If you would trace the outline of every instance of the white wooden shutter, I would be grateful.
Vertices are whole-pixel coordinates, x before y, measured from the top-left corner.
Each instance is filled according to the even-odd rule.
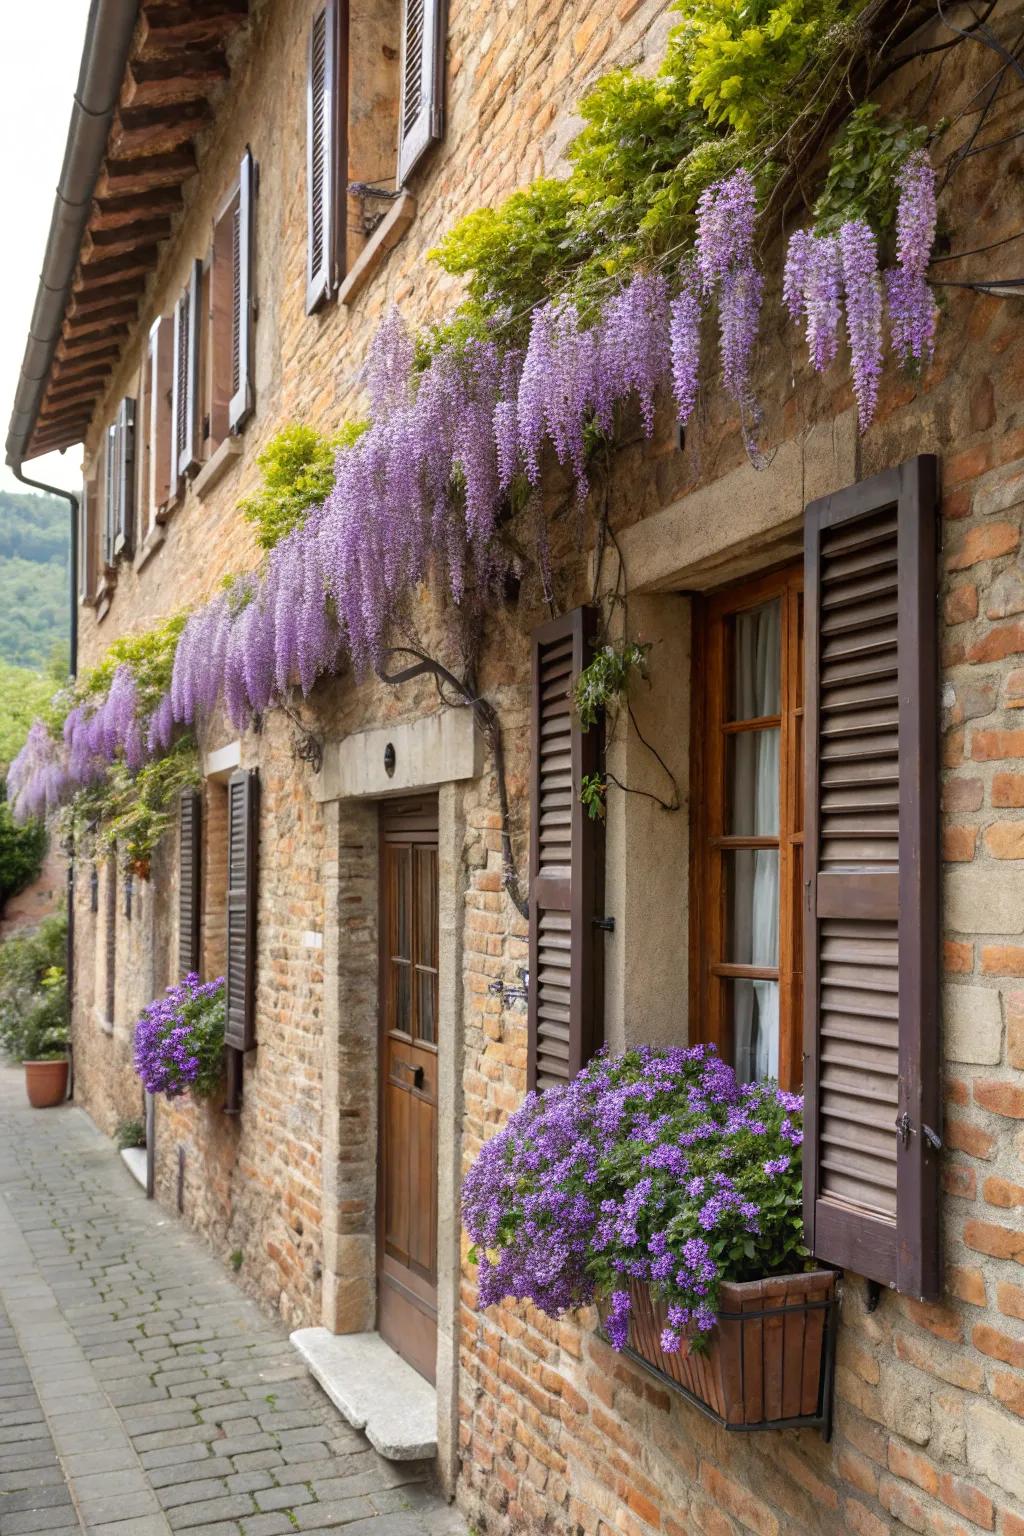
[[[306,310],[311,314],[331,293],[336,208],[337,18],[335,0],[328,1],[314,17],[310,34],[307,87],[307,279]]]
[[[402,38],[402,72],[397,181],[400,188],[429,145],[443,136],[444,58],[445,53],[446,9],[444,0],[404,0]]]
[[[173,345],[174,349],[172,400],[172,449],[171,486],[176,490],[182,478],[194,469],[198,461],[198,388],[202,262],[196,259],[188,282],[175,308]]]
[[[134,550],[135,506],[135,421],[136,400],[125,396],[119,408],[115,427],[117,443],[117,480],[115,517],[113,529],[113,553],[115,558],[122,556],[130,558]]]
[[[248,147],[241,162],[237,197],[232,216],[231,392],[228,410],[229,430],[238,433],[252,411],[253,395],[252,381],[253,257],[255,170],[253,158]]]

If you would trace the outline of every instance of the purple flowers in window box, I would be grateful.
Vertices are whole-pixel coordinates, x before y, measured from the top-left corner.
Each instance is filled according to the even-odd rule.
[[[807,1268],[802,1228],[800,1155],[802,1099],[767,1083],[741,1085],[711,1045],[663,1050],[640,1047],[615,1058],[602,1053],[570,1083],[530,1095],[501,1131],[483,1147],[463,1186],[463,1215],[478,1266],[478,1304],[483,1308],[508,1298],[530,1301],[551,1316],[594,1302],[603,1302],[607,1335],[616,1350],[627,1344],[636,1288],[649,1290],[664,1318],[660,1348],[669,1355],[715,1328],[721,1285],[792,1273]]]
[[[167,988],[164,996],[147,1005],[134,1028],[134,1066],[147,1092],[175,1099],[189,1090],[197,1097],[208,1097],[216,1092],[222,1080],[225,1018],[224,978],[202,983],[197,973],[189,973],[179,984]]]

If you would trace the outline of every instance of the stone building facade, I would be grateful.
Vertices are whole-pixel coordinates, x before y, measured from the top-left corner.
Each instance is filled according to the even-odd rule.
[[[934,361],[918,383],[887,373],[875,425],[861,438],[848,382],[838,369],[817,380],[795,356],[793,336],[772,320],[757,365],[771,465],[760,472],[747,463],[735,418],[713,390],[701,425],[681,445],[667,401],[649,441],[638,432],[616,452],[609,496],[618,553],[598,559],[551,495],[557,609],[626,587],[631,632],[650,642],[650,685],[636,698],[636,722],[672,770],[684,807],[673,815],[641,796],[610,793],[605,857],[604,1038],[612,1045],[685,1042],[694,1033],[691,862],[704,808],[690,799],[696,759],[693,653],[705,595],[801,558],[806,505],[926,453],[939,458],[940,486],[942,1021],[930,1020],[929,1051],[941,1049],[946,1101],[941,1162],[942,1300],[872,1294],[857,1272],[843,1275],[832,1441],[807,1430],[733,1436],[605,1345],[589,1313],[553,1321],[524,1306],[478,1313],[458,1217],[461,1173],[527,1089],[526,1009],[507,994],[528,958],[528,926],[506,894],[495,766],[466,711],[440,709],[432,680],[395,685],[344,675],[319,683],[302,716],[325,746],[319,771],[296,760],[294,724],[278,710],[239,739],[225,720],[203,731],[201,970],[218,975],[225,963],[227,785],[238,768],[259,769],[254,1049],[245,1055],[242,1113],[182,1101],[155,1106],[155,1195],[237,1266],[239,1283],[296,1327],[367,1333],[377,1326],[378,1050],[381,806],[396,794],[436,796],[438,933],[437,1450],[439,1477],[479,1530],[726,1536],[829,1533],[1024,1536],[1024,736],[1016,712],[1024,703],[1024,417],[1020,313],[1012,298],[950,287]],[[259,484],[258,451],[289,421],[332,431],[364,410],[358,371],[378,322],[394,302],[415,325],[441,316],[457,295],[427,254],[458,216],[559,167],[578,124],[571,106],[597,76],[622,63],[658,61],[672,17],[660,0],[450,2],[444,53],[445,125],[375,234],[364,236],[350,200],[342,292],[307,314],[307,78],[310,37],[323,0],[256,0],[227,48],[231,72],[195,140],[198,163],[86,433],[85,476],[93,477],[119,400],[136,397],[152,324],[172,314],[248,150],[256,163],[252,413],[206,460],[80,609],[81,665],[97,663],[112,641],[212,595],[225,574],[255,568],[260,555],[237,504]],[[130,1032],[141,1007],[177,976],[179,850],[169,837],[128,899],[116,864],[76,872],[75,1096],[105,1130],[140,1111]],[[529,843],[531,635],[550,609],[530,583],[490,620],[478,680],[504,727],[515,861],[525,870]],[[350,0],[350,177],[392,177],[399,9]],[[1013,139],[965,180],[956,236],[983,229],[985,245],[1011,235],[1021,219],[1021,153]],[[632,787],[659,793],[658,768],[630,728],[608,742],[609,768]],[[987,61],[978,54],[953,88],[952,114],[983,86]],[[1011,135],[1019,90],[987,131]],[[926,81],[924,64],[899,85],[913,106]],[[424,631],[442,622],[423,596]]]

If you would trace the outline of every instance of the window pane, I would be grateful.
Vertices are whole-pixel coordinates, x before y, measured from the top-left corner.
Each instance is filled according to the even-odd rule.
[[[417,848],[415,852],[416,861],[417,945],[415,960],[422,965],[437,966],[437,934],[438,922],[436,904],[437,880],[436,870],[437,852],[432,848]]]
[[[777,982],[736,979],[728,983],[727,997],[733,1041],[733,1059],[737,1077],[742,1082],[778,1077],[779,1013],[779,987]]]
[[[730,661],[731,696],[729,719],[744,720],[776,715],[780,712],[781,626],[781,600],[776,598],[756,608],[736,614],[731,620]]]
[[[728,850],[724,853],[726,889],[726,918],[727,928],[725,960],[731,963],[769,967],[778,966],[779,907],[779,857],[777,849]]]
[[[405,1034],[411,1034],[411,967],[406,964],[397,964],[393,968],[395,995],[395,1013],[393,1028]]]
[[[779,758],[780,730],[772,729],[744,731],[727,737],[727,801],[726,832],[733,835],[754,836],[779,836]]]
[[[411,959],[410,906],[411,902],[411,851],[407,848],[400,848],[393,853],[394,909],[393,955],[406,959]]]
[[[426,1044],[436,1044],[435,992],[436,988],[436,973],[427,971],[417,971],[417,983],[419,990],[418,1038]]]

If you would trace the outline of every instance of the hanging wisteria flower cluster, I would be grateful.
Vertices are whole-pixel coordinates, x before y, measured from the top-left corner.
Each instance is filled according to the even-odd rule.
[[[208,718],[220,702],[236,728],[243,729],[297,686],[305,694],[347,656],[358,672],[378,668],[417,588],[431,578],[477,624],[513,559],[497,534],[514,482],[537,494],[547,449],[571,473],[580,505],[588,492],[588,441],[593,431],[611,437],[619,409],[631,404],[651,436],[657,392],[670,385],[680,422],[689,420],[698,396],[705,320],[716,311],[723,387],[736,405],[750,460],[764,466],[755,438],[761,417],[751,379],[764,284],[753,254],[758,199],[752,177],[742,169],[709,187],[699,199],[695,247],[679,264],[673,284],[658,271],[640,271],[608,297],[592,319],[564,296],[535,309],[525,350],[501,345],[498,334],[440,347],[418,373],[413,339],[396,309],[389,311],[372,345],[363,376],[373,412],[369,429],[337,454],[333,490],[271,553],[262,571],[241,579],[191,615],[177,641],[170,689],[144,711],[130,666],[117,667],[105,699],[78,703],[68,715],[61,742],[35,725],[7,780],[13,811],[20,818],[48,812],[122,761],[131,773],[170,748],[177,728]],[[881,370],[883,294],[875,236],[867,224],[854,219],[833,235],[800,231],[790,240],[782,295],[792,317],[804,321],[813,367],[823,372],[836,358],[844,310],[861,430],[873,419]],[[935,231],[935,176],[923,151],[911,155],[901,171],[896,266],[885,278],[894,351],[906,362],[919,362],[930,354],[936,317],[925,275]],[[545,571],[543,519],[538,515],[538,559]]]
[[[833,363],[838,350],[840,325],[844,306],[859,424],[862,432],[870,425],[876,409],[883,354],[883,275],[880,271],[876,236],[864,219],[843,222],[837,233],[795,232],[788,245],[782,295],[792,320],[803,321],[812,366],[821,374]],[[936,176],[923,149],[910,154],[898,176],[897,265],[884,273],[892,347],[904,366],[918,366],[932,356],[937,312],[925,275],[936,233]]]
[[[599,1299],[607,1304],[606,1330],[615,1349],[627,1344],[632,1284],[647,1284],[669,1304],[662,1349],[677,1352],[685,1340],[714,1327],[720,1283],[803,1269],[800,1156],[802,1100],[769,1084],[738,1085],[734,1072],[708,1045],[659,1051],[643,1047],[613,1058],[602,1053],[569,1083],[532,1094],[480,1152],[464,1183],[463,1216],[478,1267],[478,1305],[483,1308],[510,1298],[530,1301],[552,1316]]]

